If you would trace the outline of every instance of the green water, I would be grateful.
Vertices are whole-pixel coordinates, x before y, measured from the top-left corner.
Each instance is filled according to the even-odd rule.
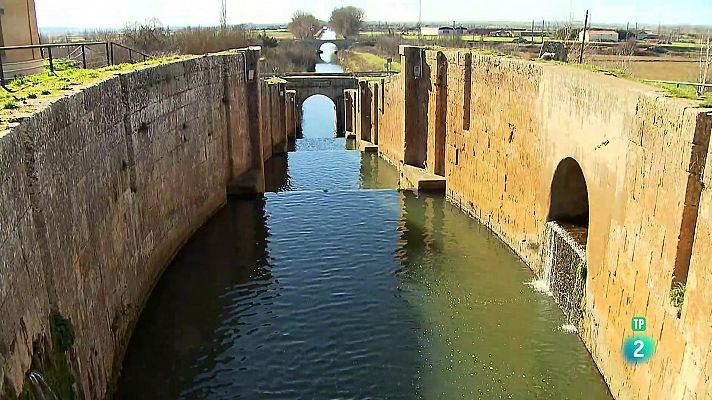
[[[565,318],[551,298],[528,287],[533,276],[524,264],[492,233],[438,196],[397,192],[398,171],[377,156],[346,150],[344,139],[312,138],[297,142],[297,151],[267,163],[269,193],[258,199],[232,201],[190,239],[160,280],[139,321],[127,353],[116,397],[125,399],[611,399],[605,384],[578,336],[561,330]]]

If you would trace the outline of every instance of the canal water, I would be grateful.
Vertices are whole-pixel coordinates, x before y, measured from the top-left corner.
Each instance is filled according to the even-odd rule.
[[[531,290],[532,273],[495,235],[439,196],[397,192],[398,173],[391,165],[376,156],[348,150],[344,139],[334,139],[333,102],[304,104],[304,138],[298,140],[295,151],[267,162],[268,192],[263,197],[232,200],[187,242],[160,280],[142,314],[128,348],[116,397],[123,399],[611,399],[605,384],[578,336],[561,329],[566,319],[550,296]]]

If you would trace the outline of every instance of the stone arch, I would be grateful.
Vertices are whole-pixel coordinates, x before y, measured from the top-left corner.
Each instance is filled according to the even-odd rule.
[[[577,161],[570,157],[561,160],[556,169],[551,183],[549,211],[547,221],[559,221],[572,224],[581,227],[588,228],[589,220],[589,205],[587,184],[582,169]]]
[[[330,111],[327,115],[333,115],[333,125],[330,127],[333,131],[334,136],[338,136],[336,132],[337,130],[337,125],[336,102],[330,97],[319,93],[315,93],[303,99],[299,105],[300,120],[307,122],[303,117],[304,108],[311,99],[320,98],[316,103],[319,110],[319,115],[321,118],[322,107],[326,106],[324,99],[325,98],[330,100],[328,107],[333,107],[333,112]],[[319,123],[320,127],[319,129],[320,135],[324,133],[321,129],[325,129],[332,117],[325,116],[323,121]],[[300,128],[298,134],[298,138],[304,138],[305,134],[303,130],[304,126],[300,123]],[[308,120],[313,123],[313,119]]]
[[[588,274],[586,253],[589,219],[589,204],[588,189],[582,168],[575,159],[568,157],[558,163],[551,182],[549,211],[546,226],[546,243],[544,254],[544,267],[543,278],[552,295],[561,308],[570,324],[577,328],[582,318],[585,301],[585,291]]]
[[[316,95],[322,95],[329,98],[335,104],[336,118],[336,126],[335,137],[344,137],[345,121],[344,95],[343,90],[338,90],[339,88],[332,87],[314,86],[316,87],[304,88],[300,88],[296,89],[296,99],[299,125],[298,123],[299,134],[301,138],[301,134],[302,109],[305,101],[309,98]]]

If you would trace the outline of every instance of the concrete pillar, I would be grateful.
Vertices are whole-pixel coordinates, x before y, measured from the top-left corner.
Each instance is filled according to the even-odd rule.
[[[399,50],[401,55],[402,72],[404,79],[404,131],[404,163],[421,168],[423,168],[427,155],[427,120],[428,88],[430,84],[430,72],[424,56],[424,47],[401,45]]]

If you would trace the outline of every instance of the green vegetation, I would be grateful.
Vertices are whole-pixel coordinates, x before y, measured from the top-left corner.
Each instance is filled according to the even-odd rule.
[[[265,30],[259,31],[263,34],[271,37],[278,40],[288,40],[295,39],[294,35],[288,30],[278,29],[274,29],[272,30]]]
[[[566,63],[562,63],[560,64],[569,65],[577,68],[595,72],[600,72],[605,74],[622,78],[626,78],[631,79],[631,77],[625,72],[621,70],[613,68],[607,68],[596,65],[588,64]]]
[[[666,90],[671,96],[679,98],[683,98],[702,101],[702,107],[712,107],[712,92],[708,92],[702,95],[703,96],[698,96],[695,86],[689,85],[679,85],[664,83],[649,83],[652,85]]]
[[[386,59],[370,52],[354,51],[345,51],[341,61],[346,69],[354,72],[375,71],[381,71],[385,70]],[[401,64],[395,61],[391,63],[391,71],[400,72],[401,68]]]
[[[677,282],[672,286],[670,293],[670,297],[672,305],[678,309],[679,312],[683,304],[685,295],[686,288],[685,283]]]
[[[58,97],[72,90],[76,87],[93,83],[106,79],[114,75],[148,66],[156,65],[180,59],[179,56],[168,57],[148,60],[145,62],[133,64],[122,64],[96,69],[80,69],[71,67],[69,63],[57,59],[55,73],[48,71],[40,74],[17,78],[7,85],[8,90],[0,89],[0,130],[4,129],[9,119],[19,112],[31,112],[41,101]]]
[[[59,399],[73,400],[77,398],[75,391],[75,378],[72,372],[67,354],[74,344],[75,339],[74,330],[70,320],[57,313],[53,313],[50,317],[49,321],[52,349],[42,349],[42,345],[37,341],[34,346],[35,352],[30,369],[34,373],[39,374],[49,388],[41,387],[44,385],[33,385],[29,378],[26,379],[19,399],[24,400],[42,399],[52,395]],[[51,394],[46,392],[51,389]]]

